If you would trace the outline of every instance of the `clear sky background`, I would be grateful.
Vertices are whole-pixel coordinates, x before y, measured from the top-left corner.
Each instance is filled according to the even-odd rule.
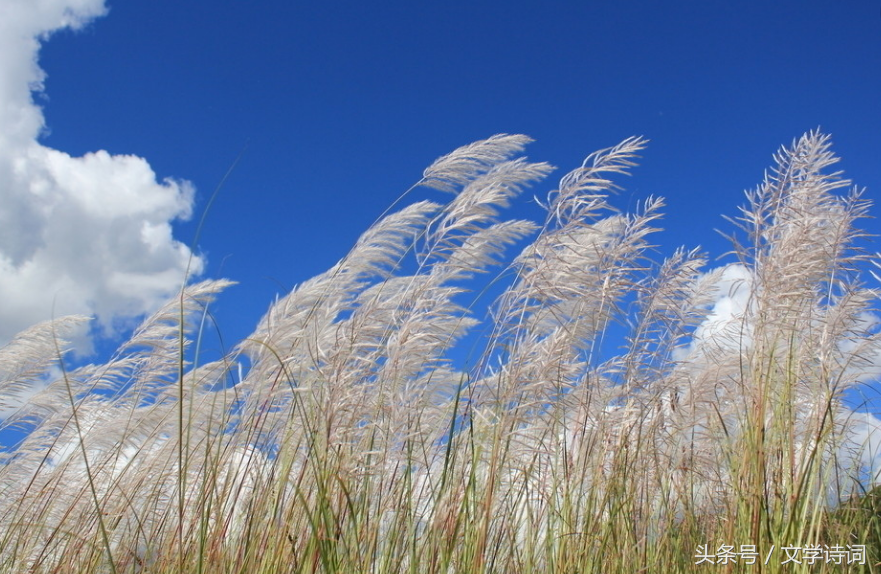
[[[539,1],[386,2],[258,0],[246,3],[173,0],[0,0],[0,344],[35,321],[72,312],[98,315],[106,335],[119,334],[178,287],[198,222],[214,189],[241,152],[242,156],[213,205],[196,249],[195,269],[204,277],[225,277],[238,281],[214,307],[228,346],[248,335],[275,296],[333,265],[377,216],[419,178],[431,161],[459,146],[499,133],[524,133],[536,139],[527,152],[532,160],[553,162],[560,169],[531,192],[541,198],[589,153],[636,134],[652,140],[616,205],[625,210],[652,194],[667,197],[663,233],[656,237],[662,255],[685,243],[721,256],[729,247],[713,229],[732,230],[720,215],[736,216],[745,190],[758,186],[778,147],[817,127],[831,134],[843,170],[877,202],[881,188],[881,2],[873,0],[649,2]],[[537,214],[528,192],[514,214]],[[112,339],[97,339],[98,354],[112,346]],[[443,198],[425,189],[412,198]],[[863,225],[876,234],[881,226],[870,220]]]

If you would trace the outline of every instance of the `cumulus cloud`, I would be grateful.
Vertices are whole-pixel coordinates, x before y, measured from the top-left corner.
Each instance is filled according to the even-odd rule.
[[[736,349],[751,342],[749,334],[743,325],[743,320],[746,315],[747,307],[752,289],[752,277],[750,272],[743,264],[732,264],[725,267],[719,281],[716,285],[717,298],[704,322],[699,326],[695,333],[695,339],[701,340],[712,339],[716,345],[727,346]]]
[[[193,256],[187,246],[173,239],[171,221],[191,217],[194,189],[188,182],[166,179],[160,182],[145,159],[97,151],[78,158],[40,144],[39,138],[46,127],[42,110],[34,101],[34,94],[42,91],[45,74],[38,64],[39,45],[57,30],[82,27],[106,12],[103,0],[0,0],[3,17],[0,21],[0,346],[10,340],[16,333],[40,321],[67,314],[88,314],[94,316],[106,335],[114,333],[118,326],[154,309],[180,286],[189,264],[191,274],[202,271],[204,260]],[[78,341],[79,351],[88,351],[90,342],[81,335]]]
[[[695,360],[694,352],[700,348],[726,352],[735,351],[751,343],[751,327],[745,320],[750,297],[752,293],[753,283],[750,271],[743,264],[731,264],[724,267],[715,269],[704,274],[702,281],[709,282],[712,298],[708,303],[708,314],[694,332],[688,343],[674,351],[674,360]]]
[[[851,427],[850,428],[849,441],[842,447],[843,457],[852,457],[858,462],[870,484],[875,485],[881,483],[881,420],[870,413],[864,412],[849,412]]]
[[[689,342],[675,351],[674,358],[680,361],[699,363],[704,360],[696,351],[716,353],[738,353],[752,344],[753,327],[748,307],[756,285],[750,270],[742,264],[736,263],[706,272],[702,278],[711,284],[713,295],[707,304],[707,313],[703,321],[696,328]],[[865,486],[881,485],[881,419],[863,409],[868,402],[864,398],[860,407],[850,408],[845,400],[839,406],[837,420],[848,423],[835,463],[854,472]],[[863,310],[854,316],[852,328],[838,342],[838,348],[842,355],[849,358],[838,378],[852,385],[845,398],[859,397],[860,385],[876,383],[881,377],[881,342],[874,334],[881,330],[881,318],[875,313]],[[852,493],[855,484],[840,484],[841,492],[831,494],[845,497]]]

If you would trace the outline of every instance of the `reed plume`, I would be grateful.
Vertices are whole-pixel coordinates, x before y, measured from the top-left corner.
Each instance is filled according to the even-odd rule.
[[[879,292],[861,281],[875,259],[859,250],[869,203],[835,171],[828,136],[812,131],[775,155],[775,165],[734,220],[731,263],[708,269],[708,254],[682,247],[658,262],[651,241],[660,224],[664,199],[648,197],[629,215],[614,208],[614,195],[648,141],[636,137],[591,154],[543,200],[544,222],[503,218],[505,208],[554,169],[519,156],[531,140],[522,135],[499,135],[455,150],[427,168],[417,186],[441,191],[446,202],[422,200],[384,216],[363,234],[343,260],[274,301],[251,335],[218,359],[203,360],[198,342],[211,302],[231,282],[219,280],[192,284],[145,322],[106,364],[67,369],[65,334],[86,319],[63,318],[28,329],[0,351],[0,399],[8,414],[2,424],[26,432],[0,469],[0,572],[380,572],[697,571],[696,545],[743,544],[766,550],[781,544],[853,544],[828,539],[827,507],[873,484],[858,437],[868,419],[847,408],[846,394],[877,377],[880,347],[875,310]],[[484,309],[473,302],[482,291],[499,293]],[[769,563],[768,572],[796,571]]]

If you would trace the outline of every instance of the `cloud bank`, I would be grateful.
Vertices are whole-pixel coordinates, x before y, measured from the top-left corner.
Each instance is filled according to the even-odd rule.
[[[16,333],[40,321],[73,313],[93,315],[104,333],[113,334],[122,325],[158,307],[164,299],[180,287],[189,263],[191,273],[199,274],[205,262],[172,236],[171,222],[191,217],[195,189],[187,182],[168,179],[159,182],[145,159],[97,151],[78,158],[40,144],[39,138],[46,128],[44,116],[33,95],[42,92],[45,72],[38,66],[39,45],[54,32],[65,28],[78,29],[107,12],[103,0],[0,0],[0,131],[0,346],[8,342]],[[83,333],[76,342],[80,352],[89,352],[91,342]]]

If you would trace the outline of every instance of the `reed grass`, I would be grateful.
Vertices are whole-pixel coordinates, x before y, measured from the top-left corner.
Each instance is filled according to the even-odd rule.
[[[543,223],[502,218],[504,208],[551,172],[551,166],[519,157],[529,138],[502,134],[456,150],[433,163],[418,184],[450,195],[446,203],[422,200],[385,215],[363,234],[346,258],[273,303],[250,337],[219,358],[204,362],[199,347],[211,301],[231,282],[215,279],[191,284],[141,326],[106,364],[67,368],[65,333],[86,319],[72,316],[37,325],[0,350],[0,396],[7,402],[40,389],[2,424],[32,429],[0,467],[0,571],[47,573],[259,573],[804,572],[875,572],[881,529],[872,481],[853,433],[859,419],[845,404],[846,395],[878,374],[877,290],[860,282],[875,259],[858,250],[869,203],[835,171],[828,136],[812,131],[779,152],[763,184],[750,194],[735,223],[732,263],[710,269],[705,254],[684,248],[657,262],[651,243],[664,201],[649,197],[630,215],[613,208],[614,180],[629,173],[646,142],[636,137],[590,155],[547,196]],[[484,310],[471,303],[484,288],[502,293]],[[860,557],[858,545],[866,545],[866,564],[845,563]],[[464,345],[478,349],[463,359]]]

